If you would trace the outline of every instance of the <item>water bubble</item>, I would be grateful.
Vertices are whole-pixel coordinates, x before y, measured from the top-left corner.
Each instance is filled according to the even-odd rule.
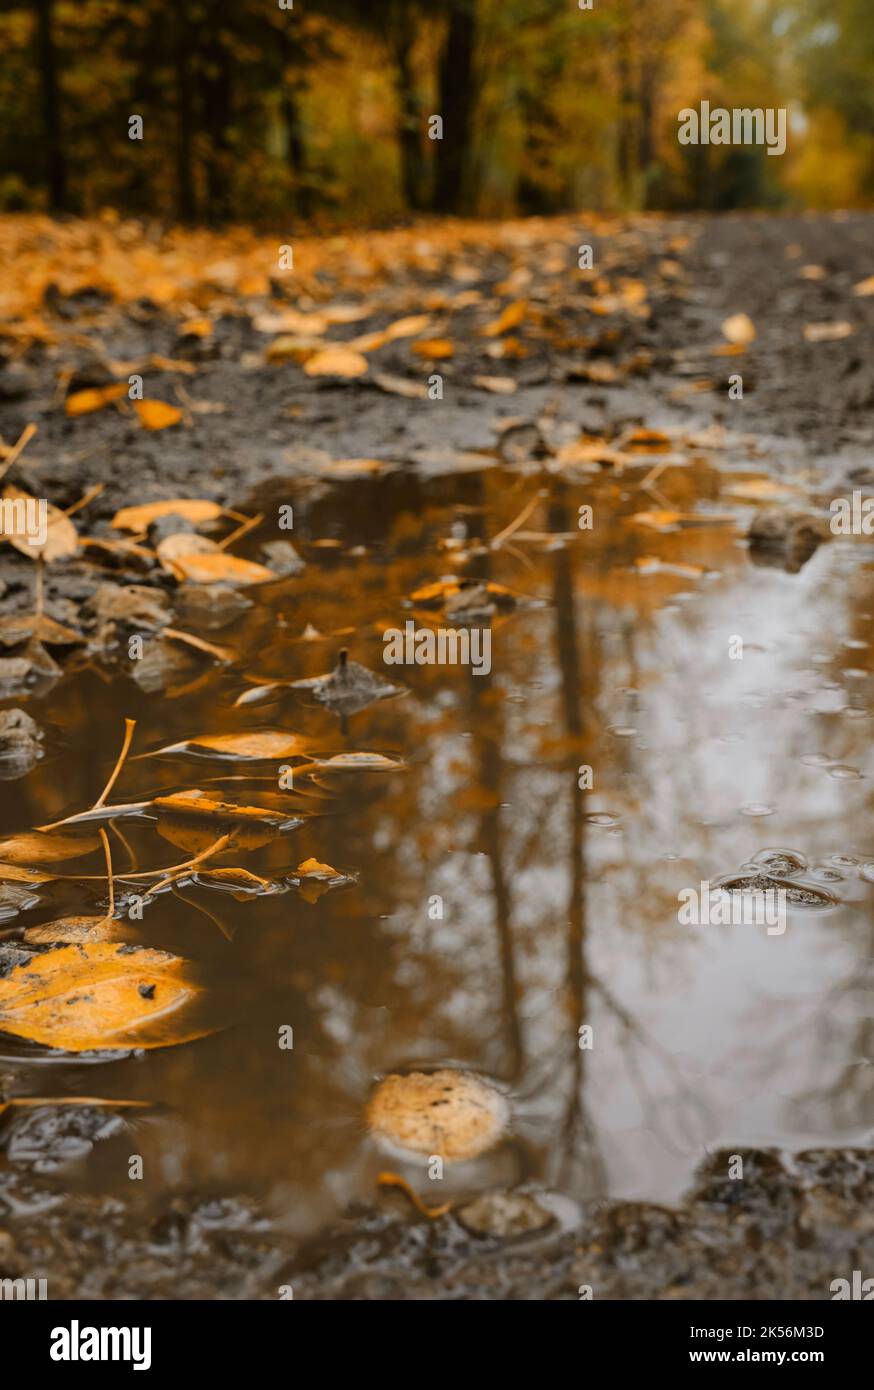
[[[608,727],[607,731],[615,737],[624,738],[630,738],[636,736],[638,732],[637,728],[633,726],[619,725],[613,725]]]
[[[584,820],[589,824],[598,826],[611,827],[616,826],[619,822],[619,816],[613,813],[605,812],[595,812],[585,815]]]
[[[832,760],[826,755],[822,753],[811,753],[802,755],[800,761],[804,764],[810,766],[828,766]]]
[[[858,780],[862,779],[862,774],[857,768],[847,765],[836,764],[828,769],[828,775],[837,780]]]
[[[740,813],[750,817],[765,817],[774,814],[776,810],[776,805],[769,803],[748,803],[740,808]]]

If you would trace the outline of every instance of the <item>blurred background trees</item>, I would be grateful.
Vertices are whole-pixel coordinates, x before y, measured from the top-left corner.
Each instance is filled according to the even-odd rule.
[[[295,0],[291,9],[269,0],[0,0],[0,210],[33,209],[90,213],[104,206],[187,221],[303,221],[317,225],[386,221],[420,211],[493,215],[543,213],[577,207],[617,209],[864,205],[874,194],[874,10],[870,0],[602,0],[585,12],[572,0]],[[727,106],[788,106],[791,144],[784,158],[768,158],[762,148],[679,147],[676,112],[703,99]],[[129,120],[142,116],[143,140],[128,139]],[[443,119],[442,139],[431,139],[436,115]]]

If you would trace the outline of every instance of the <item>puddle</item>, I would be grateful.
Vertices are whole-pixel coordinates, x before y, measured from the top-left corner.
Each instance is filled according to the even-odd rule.
[[[874,639],[874,575],[864,568],[865,545],[823,544],[799,570],[753,563],[731,524],[658,530],[629,520],[652,509],[627,477],[549,478],[548,496],[523,527],[492,548],[535,492],[538,481],[499,465],[422,482],[402,471],[335,484],[278,482],[239,504],[250,515],[294,502],[294,546],[307,568],[218,604],[192,599],[185,628],[237,654],[161,691],[86,666],[27,704],[45,738],[28,778],[5,784],[0,834],[7,837],[91,806],[114,762],[125,717],[137,718],[136,743],[112,799],[130,804],[187,791],[274,809],[282,821],[245,831],[235,856],[206,867],[154,896],[137,928],[141,942],[204,966],[225,1000],[207,1037],[146,1053],[60,1059],[3,1035],[0,1074],[6,1095],[93,1096],[148,1102],[122,1130],[103,1112],[63,1124],[42,1112],[3,1115],[1,1161],[62,1168],[67,1188],[131,1196],[127,1154],[142,1156],[149,1195],[217,1184],[256,1195],[291,1230],[330,1224],[352,1199],[372,1199],[384,1160],[364,1118],[381,1077],[457,1068],[498,1089],[500,1142],[477,1150],[474,1189],[534,1183],[574,1200],[603,1195],[670,1201],[683,1193],[706,1152],[749,1145],[799,1148],[862,1141],[874,1121],[867,1072],[874,940],[874,850],[870,829],[871,718],[861,681]],[[788,929],[777,938],[755,928],[681,926],[677,895],[719,878],[725,888],[778,886],[788,892]],[[491,638],[490,666],[383,663],[383,633],[414,618],[419,629],[485,621]],[[182,806],[173,815],[120,818],[111,841],[121,901],[125,872],[179,862],[202,841]],[[100,850],[81,862],[94,881],[44,883],[4,897],[0,930],[106,911]],[[276,759],[236,758],[203,740],[265,730],[299,734],[302,748],[284,761],[315,770],[281,790]],[[701,460],[682,468],[680,508],[744,509],[720,494],[720,476]],[[449,617],[404,601],[455,574],[469,580]],[[392,1160],[419,1190],[428,1189],[425,1150]],[[345,663],[358,663],[404,695],[369,684]],[[239,552],[257,564],[263,554],[253,533]],[[593,505],[594,527],[577,530],[581,503]],[[520,1207],[507,1222],[537,1221]]]

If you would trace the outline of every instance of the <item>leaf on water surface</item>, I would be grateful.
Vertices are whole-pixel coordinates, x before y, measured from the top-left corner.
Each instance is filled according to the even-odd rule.
[[[312,856],[301,863],[294,872],[299,881],[297,885],[301,896],[310,904],[314,904],[325,893],[334,888],[353,884],[358,881],[354,875],[342,873],[331,866],[320,862]]]
[[[34,1042],[72,1052],[111,1048],[151,1048],[178,1044],[204,1035],[204,1028],[188,1029],[180,1016],[203,990],[191,977],[189,962],[161,950],[98,942],[58,947],[13,968],[0,982],[0,1030]]]
[[[49,863],[78,858],[91,853],[98,848],[100,841],[96,835],[75,835],[29,831],[0,841],[0,860],[8,865]]]
[[[785,500],[790,501],[804,495],[801,489],[766,478],[759,478],[733,484],[723,488],[723,494],[741,500],[757,501],[761,500],[774,501]]]
[[[152,431],[158,431],[178,424],[183,418],[181,410],[174,406],[159,400],[148,399],[134,401],[134,407],[141,425],[146,429]]]
[[[217,503],[204,499],[173,499],[121,508],[114,516],[111,523],[113,528],[139,533],[144,531],[156,520],[168,515],[180,516],[196,525],[217,520],[223,515],[223,510]]]
[[[734,523],[737,518],[724,514],[693,513],[673,511],[669,509],[655,509],[634,514],[629,518],[631,522],[661,531],[673,530],[678,526]]]
[[[27,945],[61,944],[72,944],[92,942],[124,942],[136,939],[136,934],[125,924],[111,917],[94,915],[68,917],[25,929],[23,939]]]
[[[347,752],[334,755],[330,758],[314,760],[313,766],[329,771],[364,770],[389,771],[406,770],[406,765],[403,761],[395,760],[378,753],[361,751],[363,752]]]
[[[854,285],[854,294],[858,297],[868,297],[874,295],[874,276],[870,276]]]
[[[264,730],[258,731],[199,736],[156,750],[147,756],[174,753],[214,754],[218,756],[237,759],[262,761],[286,758],[308,752],[312,745],[304,736],[281,730]]]
[[[37,507],[37,501],[26,492],[8,484],[3,491],[3,499],[12,502],[22,502],[21,517],[14,516],[14,527],[12,531],[5,530],[2,537],[23,554],[34,560],[41,558],[47,563],[76,554],[79,547],[78,532],[68,516],[50,503],[46,503],[46,535],[42,543],[28,535],[31,531],[28,502]]]
[[[738,313],[727,318],[722,324],[722,331],[728,342],[737,345],[747,345],[756,339],[756,330],[754,324],[746,313]]]
[[[53,881],[54,876],[49,874],[24,868],[17,865],[0,862],[0,882],[5,881],[28,883],[37,883]]]
[[[67,417],[77,417],[96,412],[127,395],[129,383],[125,381],[94,389],[87,389],[75,392],[67,396],[64,406]]]
[[[293,689],[311,690],[319,702],[341,713],[355,713],[374,702],[406,693],[406,688],[391,684],[362,665],[348,660],[347,651],[342,649],[335,670],[320,676],[290,682],[289,687]]]
[[[217,645],[195,635],[170,627],[165,627],[161,635],[163,639],[178,642],[223,662],[231,662],[235,657],[236,653],[230,648]]]
[[[70,1096],[62,1097],[16,1097],[0,1102],[0,1115],[11,1109],[82,1106],[113,1109],[134,1108],[150,1108],[152,1101]]]
[[[247,821],[280,824],[285,818],[281,812],[270,809],[220,802],[197,789],[182,792],[156,798],[148,805],[159,813],[176,813],[230,823]]]
[[[214,542],[205,537],[184,533],[176,533],[163,539],[156,548],[162,567],[177,578],[204,584],[220,582],[244,585],[263,583],[277,578],[273,572],[265,566],[230,555]]]
[[[192,881],[203,887],[219,889],[231,893],[240,901],[246,901],[255,896],[263,896],[285,891],[284,886],[239,867],[197,869],[192,875]]]
[[[346,378],[358,378],[368,371],[368,361],[360,352],[339,346],[334,346],[318,351],[308,358],[303,369],[308,376],[330,376]]]
[[[448,1162],[473,1158],[493,1147],[505,1131],[510,1119],[510,1107],[506,1096],[475,1074],[443,1068],[430,1073],[393,1074],[384,1078],[375,1089],[367,1106],[366,1119],[372,1134],[385,1145],[412,1154],[440,1155]]]

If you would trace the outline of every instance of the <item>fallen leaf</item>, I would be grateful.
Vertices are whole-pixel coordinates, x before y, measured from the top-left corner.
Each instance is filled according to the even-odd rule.
[[[182,419],[182,412],[176,407],[159,400],[144,399],[134,401],[134,407],[141,424],[147,430],[156,431],[171,427],[179,423]]]
[[[100,843],[96,835],[76,835],[31,831],[0,841],[0,860],[8,864],[31,864],[52,863],[81,857],[96,850]]]
[[[208,736],[200,736],[158,749],[151,756],[162,754],[187,752],[218,755],[222,757],[251,760],[278,760],[307,752],[311,746],[308,740],[301,735],[279,730],[266,730]]]
[[[23,935],[24,942],[29,945],[60,944],[72,944],[90,942],[123,942],[132,938],[134,934],[126,925],[106,916],[77,916],[69,917],[26,929]]]
[[[138,533],[144,532],[156,520],[168,515],[176,515],[196,525],[217,520],[223,515],[223,510],[217,503],[203,499],[172,499],[163,501],[143,504],[122,508],[114,516],[111,523],[113,528]]]
[[[481,336],[490,337],[496,337],[519,325],[525,319],[528,309],[528,300],[518,300],[506,306],[497,319],[484,326],[480,331]]]
[[[861,297],[868,297],[874,294],[874,274],[857,283],[854,287],[854,295]]]
[[[316,760],[314,765],[328,771],[365,770],[379,770],[390,771],[403,770],[406,766],[403,762],[391,759],[381,754],[369,752],[348,752],[335,755],[329,758]]]
[[[365,374],[368,370],[367,358],[357,351],[339,346],[333,346],[316,352],[305,362],[303,370],[308,376],[332,376],[344,378],[356,378]]]
[[[371,379],[377,387],[387,393],[411,399],[427,399],[428,389],[424,383],[407,378],[394,375],[376,372],[371,372]]]
[[[422,358],[432,360],[443,360],[453,358],[455,349],[450,339],[436,339],[422,339],[412,344],[412,351]]]
[[[429,1073],[394,1074],[385,1077],[376,1087],[367,1106],[366,1118],[371,1133],[388,1148],[408,1154],[440,1155],[447,1162],[473,1158],[493,1147],[505,1132],[510,1118],[510,1104],[502,1092],[474,1074],[446,1068]]]
[[[189,1030],[176,1017],[202,992],[189,976],[189,963],[169,953],[148,948],[97,942],[66,946],[37,955],[0,978],[0,1029],[33,1042],[75,1053],[106,1048],[149,1048],[178,1044],[203,1035],[204,1029]]]
[[[727,318],[721,325],[724,336],[732,344],[748,345],[756,339],[756,330],[754,324],[746,313],[738,313]]]
[[[3,491],[3,501],[12,504],[9,508],[4,507],[4,525],[2,537],[21,553],[32,559],[42,558],[46,563],[71,556],[79,550],[79,538],[75,526],[66,514],[43,499],[34,499],[26,492],[8,484]],[[41,510],[45,503],[45,538],[41,543],[34,533],[32,508]],[[12,514],[11,527],[6,515],[10,510]]]
[[[68,417],[77,417],[101,410],[107,405],[123,397],[127,394],[130,385],[126,382],[120,382],[102,388],[82,390],[71,394],[66,398],[64,406],[65,412]]]
[[[484,376],[479,375],[473,377],[473,384],[479,388],[495,394],[513,394],[517,389],[517,382],[512,378],[506,377]]]
[[[812,323],[804,326],[803,333],[805,340],[810,343],[822,343],[842,340],[852,335],[855,331],[854,325],[846,321]]]

